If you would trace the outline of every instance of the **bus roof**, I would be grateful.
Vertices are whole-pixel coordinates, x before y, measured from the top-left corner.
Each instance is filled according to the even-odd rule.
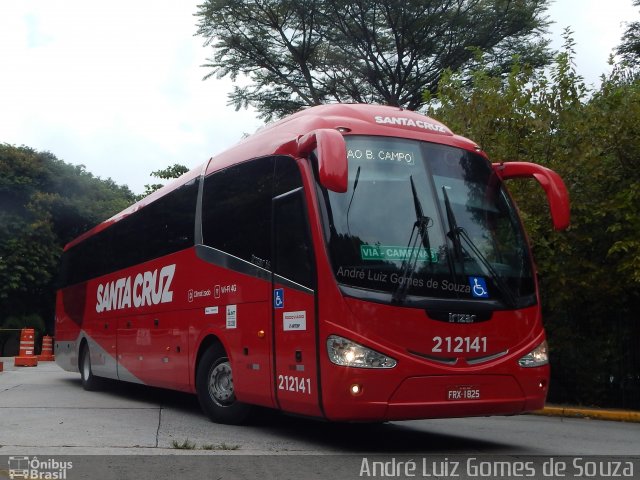
[[[337,129],[347,135],[396,136],[444,144],[482,153],[477,145],[471,141],[454,133],[442,123],[419,113],[397,107],[365,104],[329,104],[308,108],[261,128],[232,147],[213,157],[203,165],[197,167],[171,182],[68,243],[65,247],[65,251],[115,223],[203,174],[208,174],[246,160],[275,154],[296,155],[298,138],[316,129]]]
[[[395,107],[365,104],[330,104],[307,108],[264,127],[224,152],[212,158],[206,171],[207,174],[234,164],[240,159],[246,160],[272,154],[296,154],[296,142],[299,137],[317,129],[337,129],[349,135],[396,136],[446,144],[473,151],[480,151],[478,145],[463,137],[453,134],[449,128],[436,120],[416,112]]]

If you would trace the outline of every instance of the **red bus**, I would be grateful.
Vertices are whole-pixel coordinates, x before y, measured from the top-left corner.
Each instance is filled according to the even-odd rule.
[[[392,107],[336,104],[310,108],[272,124],[79,237],[65,246],[56,303],[56,360],[64,369],[80,372],[84,388],[90,389],[103,377],[196,393],[203,409],[214,422],[242,423],[255,405],[333,421],[381,421],[425,418],[515,414],[542,408],[548,388],[549,368],[535,272],[526,235],[503,180],[515,177],[533,177],[544,187],[555,227],[563,230],[569,223],[568,195],[560,176],[540,165],[518,162],[492,164],[478,146],[429,117]]]

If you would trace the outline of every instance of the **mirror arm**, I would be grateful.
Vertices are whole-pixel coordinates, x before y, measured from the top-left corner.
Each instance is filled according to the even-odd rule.
[[[301,136],[297,140],[297,155],[303,158],[307,158],[317,148],[318,166],[319,176],[321,184],[330,190],[341,193],[346,192],[348,187],[348,168],[346,146],[344,138],[340,132],[334,129],[318,129]]]
[[[553,223],[556,230],[564,230],[569,226],[570,220],[570,214],[569,197],[565,184],[559,175],[552,170],[537,164],[526,162],[503,162],[493,164],[493,168],[496,173],[502,180],[506,180],[514,178],[535,178],[545,191],[549,204]]]
[[[317,146],[317,131],[313,131],[297,138],[297,156],[303,158],[307,158],[313,151]]]

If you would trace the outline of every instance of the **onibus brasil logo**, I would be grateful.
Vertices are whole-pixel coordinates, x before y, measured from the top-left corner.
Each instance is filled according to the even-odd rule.
[[[73,468],[73,462],[69,461],[60,461],[50,458],[41,460],[36,457],[31,458],[27,456],[10,456],[8,460],[9,474],[9,479],[50,480],[63,480],[67,479],[67,471]]]

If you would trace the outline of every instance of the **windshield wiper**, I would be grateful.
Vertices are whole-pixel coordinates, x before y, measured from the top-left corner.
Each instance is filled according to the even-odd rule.
[[[447,191],[447,186],[442,187],[449,230],[447,235],[451,240],[453,244],[455,257],[460,261],[463,267],[463,275],[464,273],[464,261],[462,247],[460,239],[460,229],[457,224]]]
[[[410,176],[410,182],[416,216],[416,220],[413,225],[410,237],[407,246],[407,254],[403,261],[401,278],[403,280],[392,294],[392,301],[398,303],[403,302],[406,297],[408,289],[415,271],[421,249],[424,248],[429,259],[431,258],[431,250],[428,229],[434,221],[429,217],[424,215],[423,211],[415,186],[412,176]],[[418,234],[414,236],[416,230]]]
[[[350,237],[351,237],[351,235],[349,223],[349,216],[350,210],[354,197],[356,189],[358,185],[359,176],[360,174],[361,166],[358,166],[355,178],[351,197],[348,206],[346,213],[346,218],[347,230]]]
[[[455,255],[460,261],[464,272],[464,253],[461,240],[464,240],[477,259],[481,262],[500,291],[503,295],[503,297],[509,306],[515,307],[517,303],[516,299],[511,290],[504,282],[495,270],[489,261],[475,244],[464,228],[458,226],[456,220],[447,191],[447,186],[442,187],[449,229],[447,235],[453,242]],[[454,276],[456,275],[454,267]]]

